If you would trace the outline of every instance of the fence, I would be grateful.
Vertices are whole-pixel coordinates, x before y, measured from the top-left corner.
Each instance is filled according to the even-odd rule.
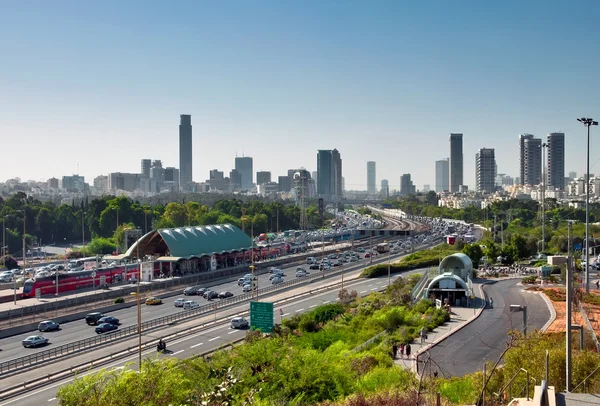
[[[381,332],[372,337],[358,346],[351,350],[351,352],[357,352],[368,346],[373,343],[378,339],[383,336],[387,334],[387,330],[385,330]]]
[[[588,317],[586,312],[583,306],[583,303],[580,302],[579,306],[580,312],[586,324],[587,329],[589,330],[591,334],[597,350],[600,351],[600,344],[598,340],[598,338]]]

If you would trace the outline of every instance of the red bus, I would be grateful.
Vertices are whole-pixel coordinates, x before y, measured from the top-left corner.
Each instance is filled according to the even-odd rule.
[[[86,270],[61,274],[58,275],[58,289],[59,293],[73,291],[86,288],[98,287],[102,283],[110,284],[136,277],[139,267],[138,263],[107,268],[103,268],[94,270]],[[51,276],[29,279],[24,282],[22,296],[23,298],[32,297],[36,297],[36,291],[40,288],[41,295],[56,294],[56,274]]]
[[[450,235],[446,237],[447,244],[450,245],[454,245],[456,242],[457,237],[453,235]]]

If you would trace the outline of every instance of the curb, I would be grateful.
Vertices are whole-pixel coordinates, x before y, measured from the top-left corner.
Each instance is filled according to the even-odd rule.
[[[549,328],[556,319],[557,315],[555,309],[547,295],[542,292],[544,291],[538,291],[523,289],[522,291],[527,293],[539,295],[544,301],[546,304],[550,313],[550,317],[546,323],[542,327],[539,331],[544,333]]]

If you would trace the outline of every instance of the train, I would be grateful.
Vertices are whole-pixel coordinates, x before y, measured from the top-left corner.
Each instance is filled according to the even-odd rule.
[[[58,274],[58,292],[60,293],[73,291],[86,288],[98,287],[104,284],[109,285],[125,280],[129,280],[137,277],[139,270],[139,264],[130,264],[111,267]],[[57,276],[55,274],[50,276],[28,279],[23,284],[22,298],[35,297],[38,295],[47,295],[56,293],[56,288]]]

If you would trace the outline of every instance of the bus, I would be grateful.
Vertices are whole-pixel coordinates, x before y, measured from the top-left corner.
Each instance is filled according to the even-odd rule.
[[[74,272],[86,269],[86,270],[90,270],[98,267],[97,265],[98,257],[94,256],[95,257],[91,257],[75,259],[69,261],[67,268],[69,272]]]

